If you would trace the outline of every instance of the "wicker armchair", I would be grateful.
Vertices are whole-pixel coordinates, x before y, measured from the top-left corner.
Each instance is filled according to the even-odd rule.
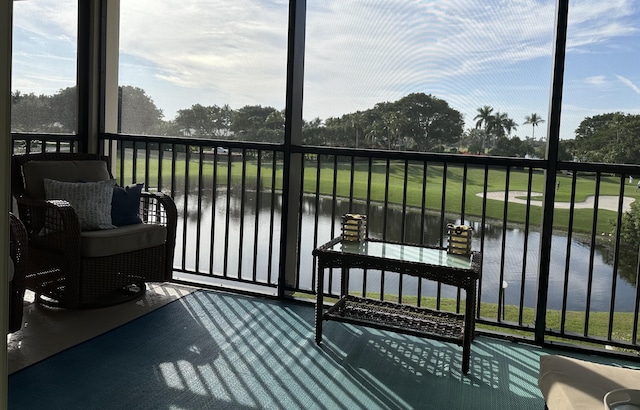
[[[28,244],[27,241],[27,233],[25,227],[15,215],[10,213],[9,215],[10,221],[9,227],[10,233],[10,262],[13,269],[13,276],[9,282],[9,315],[8,332],[12,333],[20,330],[22,326],[24,305],[23,304],[25,289],[25,280]]]
[[[25,288],[35,291],[39,303],[60,307],[93,307],[119,303],[137,296],[145,290],[145,282],[163,282],[172,278],[177,212],[173,200],[163,193],[140,192],[139,205],[136,198],[133,206],[139,223],[105,229],[86,229],[81,210],[72,207],[70,198],[47,199],[47,188],[53,183],[70,186],[87,186],[114,183],[108,158],[91,154],[59,153],[42,153],[12,156],[12,193],[16,200],[20,218],[27,230],[29,241],[29,258]],[[111,196],[107,201],[100,195],[91,208],[103,208],[105,204],[111,211]]]

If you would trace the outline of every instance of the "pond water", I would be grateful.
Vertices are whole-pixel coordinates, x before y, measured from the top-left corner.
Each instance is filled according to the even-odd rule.
[[[250,279],[254,274],[258,281],[275,283],[277,275],[281,199],[279,195],[246,193],[243,200],[232,193],[232,199],[227,203],[226,190],[218,190],[213,201],[212,191],[202,193],[198,266],[201,271],[209,272],[211,260],[215,274],[226,271],[229,276]],[[608,311],[615,295],[614,310],[619,311],[633,311],[635,302],[635,267],[637,263],[637,251],[621,252],[618,272],[613,273],[613,247],[610,238],[598,236],[593,257],[590,295],[588,300],[591,250],[590,241],[574,238],[568,247],[566,234],[552,236],[551,274],[548,295],[548,309],[562,309],[565,284],[568,290],[566,300],[568,310],[584,311],[589,304],[591,311]],[[404,241],[432,245],[446,244],[446,232],[439,215],[426,215],[423,221],[419,211],[407,209],[403,222],[403,211],[399,208],[388,208],[386,214],[382,206],[373,205],[367,210],[364,204],[353,204],[350,210],[348,201],[332,201],[328,198],[321,198],[316,209],[315,198],[304,197],[302,205],[300,249],[299,288],[312,290],[313,270],[312,250],[340,233],[340,215],[348,212],[367,213],[369,237],[402,240],[404,230]],[[496,303],[505,282],[504,296],[506,304],[519,305],[521,298],[525,307],[535,307],[537,291],[539,232],[529,232],[525,259],[525,233],[523,229],[508,227],[504,233],[501,224],[489,223],[482,229],[479,220],[472,219],[464,222],[474,227],[472,249],[483,251],[483,275],[480,288],[481,301]],[[189,209],[184,240],[181,231],[183,221],[179,222],[179,235],[176,251],[176,266],[185,248],[185,266],[188,271],[196,266],[197,194],[191,194],[185,203],[184,196],[176,196],[177,207]],[[382,281],[380,272],[368,271],[366,278],[366,292],[379,292],[382,285],[387,293],[408,295],[416,294],[418,279],[405,277],[400,283],[398,274],[386,272]],[[456,297],[456,289],[422,280],[422,295],[434,296],[439,292],[444,297]],[[363,290],[364,272],[352,269],[350,288],[356,291]],[[568,251],[570,255],[568,280],[564,278]],[[338,291],[338,280],[333,280],[332,290]],[[271,202],[275,202],[275,210],[271,211]],[[480,239],[483,234],[484,242],[482,249]],[[225,248],[230,250],[225,258]],[[275,228],[271,229],[272,220]]]

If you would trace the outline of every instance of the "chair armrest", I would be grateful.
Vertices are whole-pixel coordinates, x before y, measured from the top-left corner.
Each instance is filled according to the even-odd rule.
[[[26,229],[29,237],[30,245],[53,251],[68,253],[77,253],[79,258],[80,244],[80,227],[79,218],[69,202],[62,200],[35,200],[28,197],[17,197],[17,201],[20,218]]]
[[[42,274],[59,271],[64,279],[66,289],[63,303],[70,308],[78,304],[78,292],[75,290],[80,288],[81,260],[81,232],[79,219],[75,211],[67,201],[61,200],[37,200],[24,196],[16,197],[20,218],[27,231],[30,257],[27,267],[26,286],[41,286],[38,277]]]
[[[177,223],[177,211],[175,203],[171,197],[161,192],[145,192],[147,191],[141,193],[141,212],[140,217],[144,223],[160,224],[169,227],[173,224]]]
[[[172,276],[176,233],[177,225],[177,209],[175,203],[171,197],[161,192],[145,192],[141,192],[141,208],[140,217],[144,223],[159,224],[167,227],[166,252],[166,269],[165,276],[169,281]]]

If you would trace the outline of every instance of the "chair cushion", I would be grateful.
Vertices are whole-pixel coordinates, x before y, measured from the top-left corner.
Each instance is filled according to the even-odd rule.
[[[71,205],[78,216],[81,230],[111,229],[115,227],[112,223],[111,216],[111,203],[115,184],[115,180],[111,180],[92,182],[63,182],[45,178],[44,183],[46,199],[53,199],[66,200]]]
[[[140,223],[142,224],[129,225],[113,229],[96,231],[86,231],[81,233],[81,252],[83,257],[98,257],[109,256],[138,250],[161,245],[165,243],[167,235],[167,231],[165,227],[161,225]]]
[[[138,224],[142,222],[139,216],[140,200],[141,192],[144,184],[133,184],[125,187],[115,186],[114,188],[111,209],[111,216],[113,225],[118,226],[123,226],[133,224]]]
[[[88,182],[103,181],[111,179],[106,162],[101,160],[86,160],[78,161],[63,160],[59,161],[29,161],[24,164],[22,168],[25,182],[25,190],[27,195],[35,199],[46,199],[46,194],[44,188],[44,179],[47,178],[59,181],[68,182],[77,182],[81,180]]]
[[[640,389],[640,370],[625,368],[609,365],[600,364],[558,355],[540,356],[540,366],[538,384],[549,410],[559,409],[568,410],[602,409],[604,405],[603,398],[609,391],[623,388],[632,389]]]

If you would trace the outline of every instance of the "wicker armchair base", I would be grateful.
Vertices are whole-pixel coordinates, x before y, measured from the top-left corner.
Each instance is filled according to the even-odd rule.
[[[79,307],[102,307],[116,304],[131,300],[143,295],[146,289],[145,282],[162,282],[166,280],[165,272],[166,264],[164,257],[166,253],[165,245],[104,257],[82,259],[80,282],[70,282],[63,274],[62,270],[57,268],[45,269],[41,266],[35,266],[38,260],[51,260],[50,252],[36,249],[33,253],[37,256],[30,260],[29,273],[26,279],[27,287],[36,293],[36,301],[45,306],[54,308]],[[80,290],[74,290],[68,287],[76,287]]]

